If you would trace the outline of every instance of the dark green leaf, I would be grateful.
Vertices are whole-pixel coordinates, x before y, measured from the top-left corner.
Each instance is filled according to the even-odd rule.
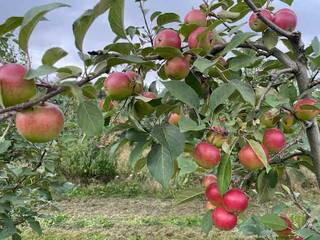
[[[0,25],[0,37],[7,33],[12,31],[14,30],[22,24],[23,18],[24,17],[11,17],[7,19],[6,20],[3,24]]]
[[[200,131],[206,128],[205,124],[198,125],[196,122],[188,118],[186,118],[183,116],[182,115],[179,121],[179,127],[181,132],[196,131]]]
[[[208,211],[203,217],[201,225],[202,231],[206,233],[207,234],[212,230],[213,226],[212,217],[211,218],[212,212],[213,211]]]
[[[64,57],[67,56],[68,53],[63,49],[58,47],[54,47],[49,49],[48,49],[45,53],[42,58],[42,61],[43,65],[53,65],[58,61]]]
[[[138,142],[132,150],[129,157],[129,167],[130,165],[131,169],[136,170],[136,166],[140,159],[142,158],[142,154],[145,149],[148,145],[146,142]]]
[[[223,51],[222,51],[220,55],[224,55],[228,53],[235,48],[242,44],[247,40],[252,37],[256,35],[255,33],[249,32],[240,32],[242,33],[237,33],[227,45]]]
[[[275,231],[279,231],[283,230],[287,228],[287,226],[284,220],[277,215],[273,214],[268,214],[263,216],[262,216],[260,220],[266,227],[270,228]]]
[[[256,98],[255,93],[253,89],[250,84],[238,80],[234,80],[231,82],[233,85],[237,90],[240,94],[244,100],[253,106],[255,105]]]
[[[221,85],[212,92],[210,99],[210,107],[213,112],[219,105],[220,105],[226,102],[227,99],[232,95],[235,90],[235,88],[233,84],[227,83],[225,83]]]
[[[162,57],[166,59],[170,59],[176,57],[183,57],[183,56],[180,50],[176,48],[172,47],[160,47],[156,48],[154,52]]]
[[[111,29],[117,36],[122,38],[126,38],[126,34],[124,26],[124,7],[125,3],[124,0],[115,0],[117,1],[113,1],[109,13],[109,17],[108,17]]]
[[[231,181],[232,173],[232,168],[231,164],[230,157],[229,155],[225,155],[222,159],[219,165],[218,170],[218,182],[219,190],[222,195],[228,190]]]
[[[176,22],[180,22],[180,16],[175,13],[163,13],[158,16],[157,21],[158,26],[161,26],[169,23]]]

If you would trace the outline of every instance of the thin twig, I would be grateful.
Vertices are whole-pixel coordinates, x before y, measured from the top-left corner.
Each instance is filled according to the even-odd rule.
[[[142,13],[144,20],[145,25],[147,32],[148,38],[149,36],[151,46],[153,47],[153,37],[149,26],[146,18],[145,9],[144,10],[142,1],[144,0],[139,0],[139,3],[140,9]]]

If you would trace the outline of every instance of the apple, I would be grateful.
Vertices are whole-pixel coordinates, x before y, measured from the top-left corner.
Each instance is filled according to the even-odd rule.
[[[33,97],[36,93],[36,86],[34,80],[25,80],[24,77],[27,73],[27,69],[23,66],[18,64],[6,64],[0,67],[0,89],[4,106],[7,107],[12,106],[23,103],[27,101]]]
[[[214,38],[213,33],[206,28],[204,27],[199,27],[196,29],[189,35],[188,40],[188,45],[190,49],[201,48],[203,54],[207,54],[211,49],[213,46],[214,42]]]
[[[126,76],[134,83],[133,92],[136,94],[140,94],[143,90],[143,81],[138,73],[137,73],[133,71],[129,71],[125,72]]]
[[[206,142],[202,142],[197,144],[193,152],[193,156],[197,164],[202,167],[207,169],[211,168],[215,166],[219,163],[221,159],[221,155],[220,150],[211,144],[210,144]]]
[[[173,80],[181,80],[185,78],[189,75],[190,70],[190,66],[188,60],[182,57],[176,57],[167,61],[164,67],[164,69],[166,76]]]
[[[286,112],[282,119],[281,120],[282,126],[284,133],[293,133],[294,131],[293,126],[295,123],[295,119],[294,115],[289,112]]]
[[[139,117],[142,117],[146,115],[149,115],[155,111],[154,107],[149,104],[150,103],[144,101],[140,99],[138,99],[135,103],[134,107],[136,112]],[[144,92],[140,95],[146,98],[153,99],[155,99],[157,96],[152,92]]]
[[[262,32],[266,30],[267,29],[267,25],[259,19],[256,13],[252,13],[249,19],[249,25],[252,30],[256,32]],[[271,12],[267,9],[262,9],[261,11],[261,15],[266,18],[270,20],[271,21],[273,21],[273,17],[274,19],[272,12]]]
[[[108,94],[112,100],[123,100],[127,98],[132,95],[133,91],[133,83],[125,73],[121,72],[114,72],[113,74],[112,72],[104,82],[104,87]]]
[[[304,121],[308,121],[311,120],[318,115],[319,111],[320,110],[314,109],[303,109],[302,105],[303,106],[313,106],[317,104],[317,100],[309,98],[305,98],[297,101],[293,106],[294,113],[297,118]]]
[[[226,192],[223,197],[223,204],[226,210],[232,213],[239,213],[243,212],[247,209],[249,201],[249,200],[246,194],[242,191],[239,189],[235,188]]]
[[[222,206],[223,204],[223,196],[220,194],[219,189],[217,184],[213,183],[206,188],[205,195],[207,200],[215,206]]]
[[[163,29],[165,30],[161,30],[156,36],[153,43],[154,47],[154,48],[163,47],[168,47],[181,48],[181,39],[178,33],[175,31],[171,29]]]
[[[194,24],[202,27],[206,27],[207,25],[207,17],[205,13],[202,10],[198,9],[194,9],[187,13],[187,14],[184,19],[184,23],[187,24]]]
[[[63,128],[64,122],[64,116],[62,112],[59,107],[53,104],[49,103],[45,103],[42,105],[34,106],[34,107],[17,113],[15,121],[16,123],[16,127],[20,135],[22,135],[24,138],[33,143],[43,143],[48,142],[57,138]]]
[[[267,129],[264,133],[263,139],[263,143],[270,152],[278,152],[282,150],[285,146],[286,144],[286,140],[284,135],[281,130],[280,130],[276,128],[270,128],[272,129]]]
[[[297,25],[297,16],[295,12],[290,9],[286,8],[285,8],[278,10],[274,15],[274,17],[273,22],[279,27],[287,31],[294,31]]]
[[[202,182],[204,187],[206,188],[213,183],[217,184],[217,177],[215,175],[211,174],[207,174],[203,177],[203,181]]]
[[[104,106],[105,102],[105,100],[103,99],[101,99],[98,104],[100,109],[103,111],[109,111],[113,108],[113,104],[110,100],[109,105],[109,106],[105,108]]]
[[[224,209],[220,207],[217,208],[212,211],[212,220],[214,224],[218,229],[225,230],[232,230],[237,224],[237,216],[233,214],[228,212]]]
[[[180,119],[180,115],[176,113],[171,113],[169,116],[168,122],[170,123],[168,124],[177,125],[178,125],[178,123]]]
[[[283,230],[279,231],[277,231],[278,236],[283,237],[287,237],[291,236],[293,228],[292,224],[288,217],[284,215],[281,215],[280,218],[282,218],[287,226],[287,228]]]
[[[251,170],[255,170],[263,168],[264,166],[262,162],[256,154],[249,144],[247,144],[241,149],[238,155],[240,162],[243,166]],[[263,145],[262,144],[263,149],[268,160],[269,158],[269,152],[267,148]]]
[[[227,142],[228,140],[228,133],[224,127],[218,126],[214,126],[210,128],[207,138],[207,142],[219,148],[222,147],[223,143]]]
[[[271,128],[276,126],[280,119],[280,113],[278,109],[274,108],[271,109],[265,112],[261,115],[260,120],[261,124],[268,128]]]

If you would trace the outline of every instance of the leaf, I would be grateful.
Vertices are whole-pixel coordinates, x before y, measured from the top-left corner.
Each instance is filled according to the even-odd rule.
[[[255,93],[255,92],[251,86],[251,85],[245,82],[244,82],[237,80],[230,81],[240,94],[244,100],[253,106],[255,105],[256,98]]]
[[[132,150],[129,157],[129,165],[131,169],[136,170],[136,165],[142,157],[142,154],[145,149],[148,145],[146,142],[138,142]]]
[[[2,154],[6,152],[11,145],[11,141],[6,140],[2,139],[0,139],[0,154]]]
[[[160,14],[157,19],[157,25],[160,26],[170,23],[175,22],[180,22],[180,16],[175,13],[162,13],[164,14]]]
[[[153,21],[156,17],[160,15],[162,13],[159,11],[155,11],[157,12],[153,12],[150,17],[150,20]]]
[[[23,21],[23,17],[14,17],[16,16],[6,19],[6,21],[2,24],[0,26],[0,37],[7,33],[12,31],[14,30],[21,25]]]
[[[184,82],[182,81],[178,81],[172,80],[174,81],[162,81],[163,84],[171,94],[179,100],[185,103],[189,106],[197,109],[198,107],[199,109],[200,101],[200,100],[196,92],[188,85]]]
[[[124,0],[114,0],[112,4],[109,13],[109,18],[108,16],[110,26],[112,30],[117,36],[122,38],[126,38],[126,34],[124,26],[124,7],[125,3]]]
[[[316,240],[320,239],[320,234],[319,234],[313,230],[308,228],[303,228],[298,231],[298,235],[302,237],[303,239],[310,240]]]
[[[259,58],[254,55],[256,54],[239,54],[239,55],[232,58],[228,60],[229,64],[229,69],[233,71],[237,71],[241,69],[242,68],[247,67],[251,65],[256,62]]]
[[[210,99],[210,105],[211,111],[213,111],[220,105],[226,102],[227,99],[232,95],[235,90],[235,86],[229,83],[225,83],[221,85],[212,92]]]
[[[266,214],[260,218],[261,222],[267,227],[270,228],[275,231],[279,231],[283,230],[287,228],[287,226],[284,220],[277,215],[273,214]]]
[[[49,49],[45,52],[45,53],[42,58],[42,61],[43,65],[53,65],[58,61],[64,57],[68,55],[68,53],[63,49],[58,47],[54,47]]]
[[[253,140],[248,140],[248,142],[251,147],[255,153],[261,161],[265,167],[267,174],[271,169],[271,167],[268,162],[267,157],[261,144],[260,143]]]
[[[181,52],[178,48],[170,47],[157,47],[154,51],[155,53],[159,55],[165,59],[170,59],[176,57],[183,57],[182,53]]]
[[[271,49],[275,47],[277,45],[279,38],[278,34],[274,31],[270,29],[267,29],[267,30],[263,32],[262,40],[264,45],[269,49]]]
[[[227,10],[222,10],[218,12],[217,15],[218,16],[221,18],[226,19],[235,19],[239,17],[240,15],[241,14],[237,12],[225,11]]]
[[[104,123],[104,121],[102,113],[98,107],[98,105],[96,101],[81,101],[77,110],[77,118],[79,126],[83,131],[83,132],[89,136],[93,136],[100,135],[103,129]]]
[[[188,174],[195,172],[197,170],[198,166],[194,161],[192,157],[190,155],[183,153],[177,158],[178,166],[180,170],[179,171],[179,175],[180,177],[185,175]]]
[[[28,217],[27,220],[27,221],[32,229],[33,230],[40,236],[42,235],[42,230],[39,222],[37,221],[32,217]]]
[[[237,33],[227,45],[224,50],[220,53],[220,55],[224,55],[228,53],[235,48],[242,44],[250,38],[256,35],[255,33],[249,32],[240,32],[242,33]]]
[[[117,56],[119,57],[109,58],[108,61],[108,67],[112,67],[113,66],[122,64],[126,63],[133,64],[138,64],[152,66],[155,64],[151,61],[147,61],[142,58],[137,56],[131,55],[125,56],[127,55]]]
[[[225,155],[222,159],[219,165],[218,170],[218,175],[217,173],[218,178],[218,182],[219,192],[223,195],[228,189],[231,181],[232,173],[232,168],[230,159],[230,155]]]
[[[58,78],[63,79],[65,79],[73,77],[77,77],[81,75],[82,71],[82,69],[76,66],[64,66],[66,67],[59,68],[57,74]]]
[[[38,22],[42,20],[45,14],[55,9],[63,7],[69,7],[69,5],[61,3],[50,3],[52,4],[47,4],[40,6],[35,7],[29,10],[24,16],[24,18],[21,26],[19,35],[18,39],[19,45],[22,50],[26,52],[28,52],[28,44],[30,36]]]
[[[205,73],[208,69],[214,65],[215,65],[215,62],[202,57],[198,57],[195,62],[194,61],[193,67],[197,68],[201,73]]]
[[[151,150],[148,155],[147,158],[147,165],[150,172],[154,179],[160,183],[163,187],[168,187],[169,182],[174,173],[174,162],[172,158],[171,157],[170,151],[165,146],[158,144],[153,144]]]
[[[100,0],[98,4],[97,3],[93,9],[86,10],[73,24],[73,32],[75,39],[75,44],[78,50],[82,52],[83,48],[83,44],[84,38],[89,28],[97,17],[101,15],[109,9],[113,1],[114,0]]]
[[[179,121],[179,127],[181,132],[196,131],[200,131],[205,129],[206,128],[205,124],[198,125],[196,122],[188,118],[186,118],[183,116],[182,115]]]
[[[283,2],[289,5],[290,7],[292,5],[293,1],[294,0],[280,0]]]
[[[29,80],[43,76],[44,76],[57,72],[58,69],[52,66],[48,65],[42,65],[35,69],[30,69],[25,77],[25,79]]]
[[[207,234],[212,230],[213,226],[212,218],[211,216],[212,212],[211,210],[207,212],[203,217],[201,224],[202,231]]]

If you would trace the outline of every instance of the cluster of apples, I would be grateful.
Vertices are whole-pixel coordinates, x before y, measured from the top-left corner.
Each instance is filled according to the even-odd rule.
[[[203,184],[206,189],[205,194],[207,202],[205,207],[208,209],[213,210],[211,215],[213,223],[218,229],[225,230],[232,230],[237,224],[237,215],[243,212],[247,209],[249,203],[249,199],[245,193],[241,190],[237,188],[233,188],[227,191],[225,194],[221,195],[217,184],[217,179],[215,175],[206,175],[203,180]]]
[[[64,115],[57,105],[47,102],[45,102],[25,110],[17,112],[15,120],[17,131],[26,139],[34,143],[45,143],[57,138],[62,130],[64,123]],[[36,95],[36,85],[34,80],[26,80],[25,77],[27,70],[24,66],[17,64],[6,64],[0,67],[0,89],[2,98],[2,102],[5,107],[9,107],[26,102]]]
[[[276,25],[282,29],[286,30],[287,31],[294,31],[297,25],[297,16],[295,12],[290,9],[286,8],[283,8],[274,13],[267,9],[262,9],[260,12],[262,16],[271,21]],[[259,19],[257,15],[254,13],[250,16],[249,21],[249,25],[252,30],[258,32],[262,32],[266,30],[267,29],[267,25]]]

